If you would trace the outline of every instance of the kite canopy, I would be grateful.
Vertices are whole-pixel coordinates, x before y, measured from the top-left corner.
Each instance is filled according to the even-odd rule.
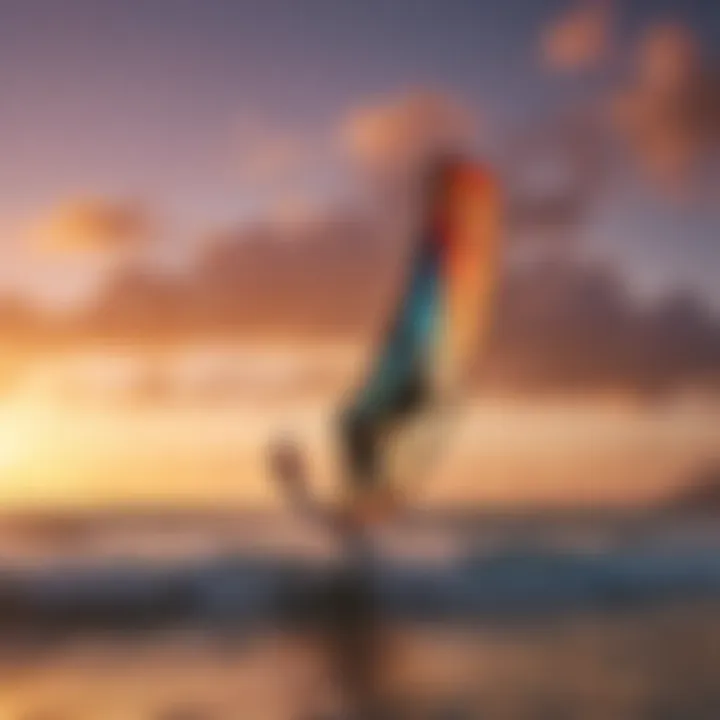
[[[357,490],[372,489],[383,484],[396,482],[389,467],[400,449],[413,456],[428,439],[422,431],[435,426],[440,415],[457,401],[467,386],[468,374],[487,328],[495,279],[500,220],[500,201],[497,182],[485,167],[454,157],[436,162],[429,175],[419,235],[411,257],[408,278],[378,356],[365,382],[341,416],[341,437],[352,487]]]

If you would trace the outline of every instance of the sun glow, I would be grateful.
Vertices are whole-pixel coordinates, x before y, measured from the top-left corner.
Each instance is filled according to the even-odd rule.
[[[5,473],[17,469],[27,461],[33,454],[33,422],[25,409],[10,405],[0,406],[0,473]],[[0,486],[4,486],[5,478],[0,475]]]

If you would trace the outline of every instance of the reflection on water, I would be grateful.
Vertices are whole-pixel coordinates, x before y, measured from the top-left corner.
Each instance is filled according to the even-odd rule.
[[[628,720],[679,718],[690,720],[719,717],[720,699],[717,670],[720,665],[720,606],[678,606],[654,612],[570,618],[548,624],[444,628],[388,628],[380,658],[383,702],[388,718],[567,719]],[[314,714],[337,703],[322,647],[313,636],[268,634],[245,642],[236,638],[185,632],[152,637],[81,640],[53,654],[5,649],[0,680],[0,713],[9,720],[121,720],[287,720],[322,717]]]

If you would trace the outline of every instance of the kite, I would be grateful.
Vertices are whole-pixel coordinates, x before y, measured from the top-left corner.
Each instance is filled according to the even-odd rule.
[[[450,408],[456,407],[467,390],[470,372],[487,331],[497,270],[501,207],[497,181],[486,168],[462,159],[445,158],[436,162],[428,177],[422,218],[410,260],[408,276],[384,340],[364,383],[341,412],[339,426],[341,448],[350,492],[360,494],[400,482],[396,476],[409,473],[408,464],[419,464],[422,453],[429,448]]]

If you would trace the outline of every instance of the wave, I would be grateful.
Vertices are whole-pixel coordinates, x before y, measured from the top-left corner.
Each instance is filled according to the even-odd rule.
[[[74,631],[92,628],[147,629],[196,623],[207,627],[289,621],[321,617],[333,597],[332,590],[339,577],[347,577],[347,567],[333,561],[247,554],[173,563],[115,562],[82,567],[69,564],[29,568],[8,568],[0,572],[0,632]],[[665,552],[647,550],[617,550],[595,553],[509,548],[491,553],[471,552],[450,561],[410,563],[385,558],[366,563],[352,577],[371,593],[379,609],[393,616],[411,619],[444,620],[476,618],[543,617],[553,613],[622,610],[676,600],[720,599],[720,555],[712,548]]]

